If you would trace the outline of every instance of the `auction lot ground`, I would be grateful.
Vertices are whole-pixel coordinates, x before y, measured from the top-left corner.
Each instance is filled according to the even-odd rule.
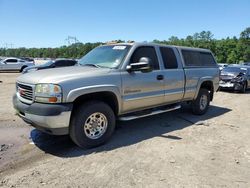
[[[15,111],[12,107],[12,96],[15,91],[15,80],[19,73],[0,73],[0,171],[0,187],[78,187],[197,187],[250,187],[250,91],[244,94],[225,92],[217,92],[209,110],[205,116],[194,116],[189,111],[189,107],[185,106],[181,110],[128,122],[118,122],[115,134],[107,144],[91,150],[83,150],[74,145],[67,136],[49,136],[30,127],[15,115]]]

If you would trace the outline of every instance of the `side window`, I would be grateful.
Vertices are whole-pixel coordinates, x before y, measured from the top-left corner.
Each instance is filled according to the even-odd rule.
[[[207,66],[215,65],[216,64],[214,59],[211,53],[205,52],[200,52],[200,57],[202,65]]]
[[[147,57],[151,59],[152,63],[152,65],[151,65],[154,70],[158,70],[159,68],[159,63],[158,61],[156,52],[154,47],[150,46],[146,46],[142,47],[138,47],[133,54],[131,58],[130,63],[134,63],[139,62],[140,58],[145,57]]]
[[[65,61],[56,61],[55,64],[56,67],[61,67],[66,65],[68,63]]]
[[[182,52],[186,67],[187,66],[215,66],[216,64],[216,63],[211,53],[207,52],[196,51],[188,50],[182,50]]]
[[[187,50],[182,50],[182,52],[186,67],[187,66],[200,66],[200,61],[199,52],[195,51]]]
[[[8,64],[15,63],[17,63],[17,59],[7,59],[5,62]]]
[[[72,66],[75,65],[75,61],[69,60],[65,60],[59,61],[61,60],[55,62],[55,64],[56,68],[57,67]]]
[[[165,68],[168,69],[174,69],[178,68],[177,60],[175,55],[173,49],[168,47],[160,47],[160,50],[162,57],[164,65]]]

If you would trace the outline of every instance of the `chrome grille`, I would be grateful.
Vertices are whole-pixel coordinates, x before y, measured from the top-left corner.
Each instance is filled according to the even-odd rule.
[[[21,97],[27,100],[32,101],[33,101],[33,88],[31,86],[18,83],[17,86],[18,92],[20,97]]]

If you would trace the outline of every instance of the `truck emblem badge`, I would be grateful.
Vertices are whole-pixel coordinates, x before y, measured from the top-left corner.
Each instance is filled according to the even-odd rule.
[[[25,90],[20,88],[18,89],[20,94],[21,95],[25,95]]]

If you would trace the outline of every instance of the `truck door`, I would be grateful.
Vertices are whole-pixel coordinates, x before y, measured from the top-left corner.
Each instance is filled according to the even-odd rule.
[[[163,79],[162,72],[159,67],[159,61],[156,52],[155,47],[151,46],[140,46],[135,50],[130,59],[129,63],[134,63],[138,62],[143,57],[150,58],[151,62],[152,71],[148,72],[144,72],[138,71],[130,72],[124,71],[121,73],[122,81],[122,85],[123,111],[126,112],[142,109],[155,106],[163,103],[164,97],[164,83]]]
[[[178,63],[177,57],[178,53],[175,49],[176,48],[166,47],[159,47],[163,63],[164,86],[165,95],[164,99],[164,103],[168,104],[169,103],[180,102],[182,99],[184,95],[185,79],[184,70],[183,70],[181,62]]]

